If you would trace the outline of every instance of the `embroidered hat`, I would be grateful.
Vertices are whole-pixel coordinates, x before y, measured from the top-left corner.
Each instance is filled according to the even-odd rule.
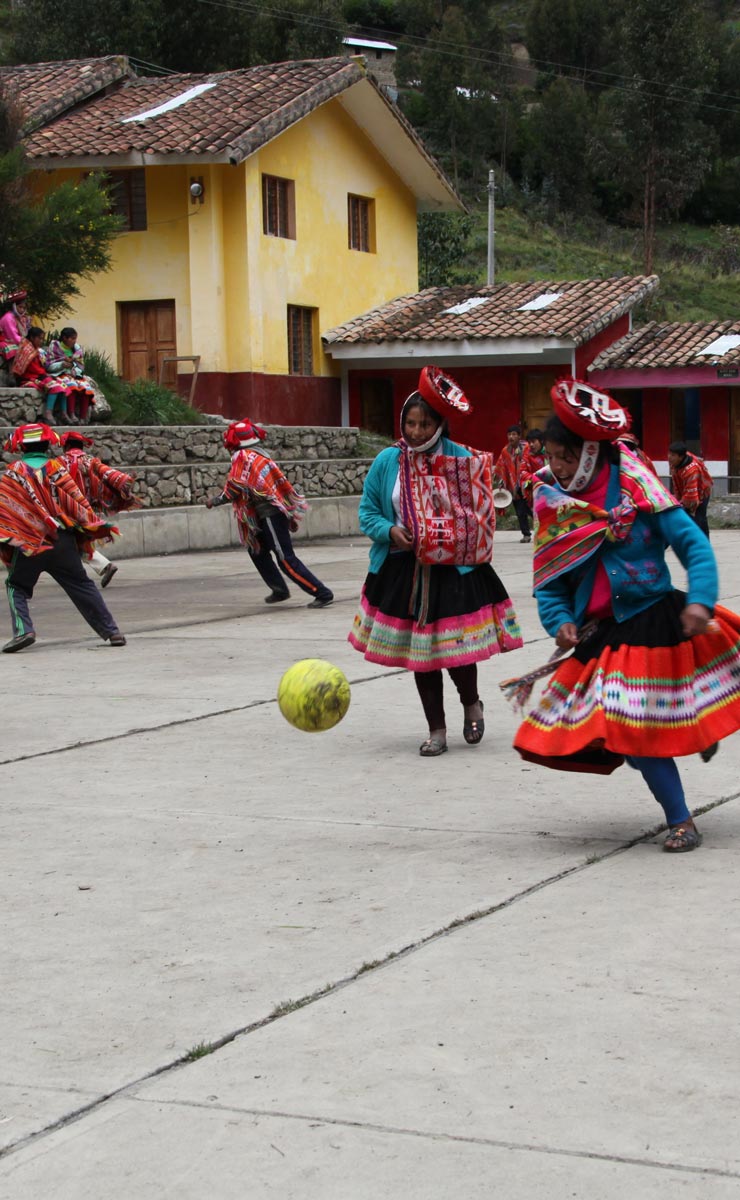
[[[19,290],[9,294],[6,298],[6,302],[11,303],[19,303],[27,299],[28,292],[24,290]]]
[[[234,451],[254,445],[266,437],[266,432],[263,428],[247,419],[243,419],[232,423],[224,433],[224,446],[228,449]]]
[[[631,415],[606,392],[600,391],[589,384],[572,378],[559,380],[552,388],[551,393],[555,414],[570,431],[587,441],[612,441],[629,431],[631,424]]]
[[[61,444],[65,449],[71,444],[78,444],[81,446],[93,446],[93,439],[75,430],[68,430],[61,434]]]
[[[24,424],[16,428],[4,444],[3,449],[7,451],[18,452],[31,448],[35,445],[46,443],[50,445],[60,445],[59,437],[53,428],[45,424],[40,423]]]
[[[436,366],[425,366],[421,372],[418,385],[418,392],[427,403],[442,417],[447,416],[450,408],[460,413],[467,414],[472,413],[472,406],[463,391],[455,381]]]

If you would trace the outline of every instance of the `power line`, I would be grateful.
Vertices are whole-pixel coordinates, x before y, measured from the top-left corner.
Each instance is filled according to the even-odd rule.
[[[698,107],[740,115],[740,108],[714,104],[698,98],[711,96],[720,99],[728,99],[740,104],[740,96],[674,83],[665,85],[660,81],[625,75],[596,68],[583,68],[550,60],[530,58],[530,64],[555,69],[560,76],[584,84],[586,76],[600,75],[622,83],[609,84],[596,79],[589,79],[596,86],[630,93],[639,92],[649,99],[673,99],[675,103],[687,103],[693,95]],[[424,38],[409,34],[404,34],[394,39],[409,48],[430,49],[445,56],[483,65],[511,66],[511,62],[508,56],[495,51],[473,50],[462,43],[440,38]],[[293,11],[242,0],[196,0],[201,4],[228,10],[281,17],[296,24],[309,25],[340,36],[344,31],[344,27],[329,19],[309,14],[298,14]],[[664,92],[646,92],[643,85],[651,87],[666,87]],[[387,38],[386,32],[370,29],[371,34]],[[676,91],[688,93],[685,98],[675,95]]]

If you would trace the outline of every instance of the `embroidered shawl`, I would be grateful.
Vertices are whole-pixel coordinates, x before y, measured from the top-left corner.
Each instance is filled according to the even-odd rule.
[[[82,547],[96,539],[111,540],[111,534],[119,531],[97,517],[60,459],[50,459],[39,468],[33,468],[21,460],[12,463],[0,480],[0,554],[6,563],[11,560],[13,547],[19,549],[24,555],[32,556],[50,549],[56,540],[56,532],[60,527],[74,530]]]
[[[415,452],[402,440],[397,443],[401,451],[399,466],[401,519],[413,536],[415,557],[421,564],[471,566],[491,561],[495,528],[495,509],[493,501],[493,456],[488,452],[472,451],[470,457]]]
[[[241,543],[256,551],[259,545],[259,522],[255,499],[260,498],[275,506],[290,519],[298,520],[309,508],[303,495],[295,489],[274,461],[256,449],[250,448],[235,453],[232,459],[232,465],[224,487],[224,494],[232,501],[239,528]]]
[[[72,478],[95,511],[110,513],[129,510],[141,507],[143,501],[132,494],[134,477],[109,466],[96,457],[87,454],[80,449],[66,451],[62,458]]]
[[[39,350],[25,337],[21,342],[19,348],[13,361],[12,367],[13,373],[20,377],[24,375],[35,359],[39,365],[43,366]]]
[[[616,507],[608,511],[563,491],[556,482],[549,467],[545,467],[534,476],[534,509],[538,524],[535,536],[534,573],[534,590],[585,562],[607,541],[616,542],[626,538],[638,512],[659,513],[677,507],[677,500],[670,495],[658,478],[631,452],[620,447],[619,476],[621,499]]]

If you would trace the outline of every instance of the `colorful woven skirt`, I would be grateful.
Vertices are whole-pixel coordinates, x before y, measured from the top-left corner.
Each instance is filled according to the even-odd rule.
[[[513,743],[523,758],[557,769],[608,773],[620,766],[625,756],[674,757],[699,753],[740,728],[740,616],[718,605],[715,612],[716,631],[686,639],[679,620],[687,598],[676,590],[621,625],[611,618],[601,621],[594,632],[556,670],[538,705],[523,721]]]
[[[467,665],[522,646],[522,639],[516,614],[505,588],[489,563],[462,574],[453,566],[434,565],[416,570],[416,561],[412,553],[389,553],[380,571],[367,576],[362,592],[360,607],[347,640],[370,662],[417,671],[427,671]]]

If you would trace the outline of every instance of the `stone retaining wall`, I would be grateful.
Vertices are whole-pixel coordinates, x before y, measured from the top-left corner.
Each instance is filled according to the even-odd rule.
[[[220,489],[228,469],[230,454],[223,446],[223,422],[215,424],[192,426],[148,426],[144,427],[100,425],[82,428],[95,440],[94,451],[103,461],[137,476],[137,492],[148,509],[201,503]],[[358,430],[354,428],[274,426],[268,426],[264,448],[282,467],[293,483],[309,497],[359,495],[372,459],[357,459]],[[38,396],[26,390],[12,389],[15,418],[6,425],[8,417],[4,393],[0,389],[0,445],[15,424],[38,419]]]

